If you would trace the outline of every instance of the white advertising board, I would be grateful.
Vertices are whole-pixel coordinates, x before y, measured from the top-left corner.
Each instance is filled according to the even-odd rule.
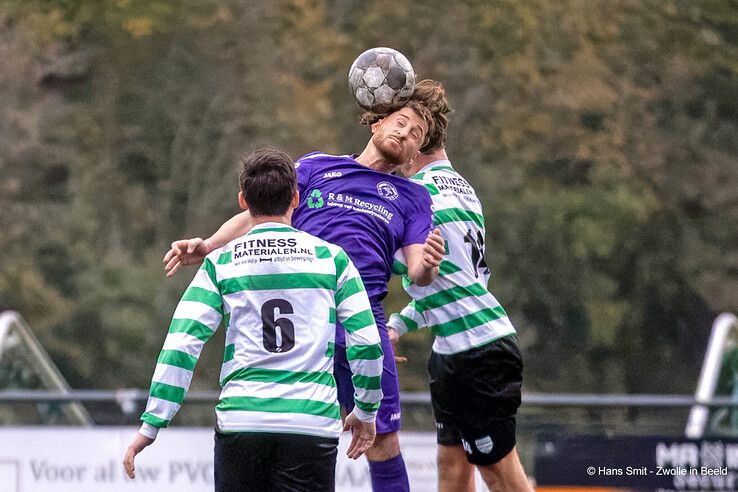
[[[180,492],[213,491],[213,430],[202,428],[171,428],[161,432],[156,442],[136,457],[137,477],[133,480],[128,479],[121,464],[125,450],[136,430],[128,427],[58,428],[40,427],[0,428],[0,492],[48,492],[149,491],[176,490]],[[435,434],[402,432],[399,437],[413,490],[431,491],[436,489]],[[345,452],[349,439],[345,433],[340,440],[336,476],[337,491],[371,491],[367,464],[364,457],[356,461],[347,459]]]

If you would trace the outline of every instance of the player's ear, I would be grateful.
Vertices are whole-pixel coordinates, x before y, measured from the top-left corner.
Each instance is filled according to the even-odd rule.
[[[297,208],[299,204],[300,195],[299,194],[299,190],[295,190],[292,199],[290,206],[293,208]]]
[[[249,206],[245,199],[245,198],[242,191],[239,191],[238,196],[238,201],[239,205],[242,210],[248,210]]]
[[[384,119],[385,118],[382,118],[373,123],[370,128],[371,128],[372,133],[375,133],[377,130],[381,125]]]

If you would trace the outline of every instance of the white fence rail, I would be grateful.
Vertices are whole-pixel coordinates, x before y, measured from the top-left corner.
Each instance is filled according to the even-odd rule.
[[[707,407],[738,407],[738,400],[730,396],[715,396],[707,398],[691,395],[675,394],[671,395],[659,394],[600,394],[538,393],[523,393],[522,406],[549,407],[688,407],[696,405]],[[123,409],[130,408],[130,404],[145,402],[148,397],[148,391],[141,389],[121,389],[119,390],[72,390],[63,393],[48,391],[26,390],[10,390],[0,391],[0,403],[27,402],[47,403],[98,402],[117,402]],[[219,391],[190,391],[186,397],[186,401],[196,403],[218,403]],[[426,392],[402,392],[399,399],[405,404],[430,405],[430,394]]]
[[[723,356],[727,347],[732,343],[730,336],[732,330],[738,328],[738,319],[735,315],[728,313],[723,313],[715,319],[705,355],[702,369],[695,396],[696,401],[690,413],[684,434],[689,438],[698,439],[704,435],[709,416],[709,408],[702,402],[708,401],[714,396],[721,369]]]

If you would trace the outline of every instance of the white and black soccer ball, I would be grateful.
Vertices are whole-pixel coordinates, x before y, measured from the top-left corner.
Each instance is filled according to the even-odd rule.
[[[348,79],[349,89],[356,102],[364,109],[377,113],[385,113],[401,106],[410,99],[415,87],[415,72],[407,58],[400,52],[391,48],[383,47],[378,47],[367,50],[357,57],[351,66]]]

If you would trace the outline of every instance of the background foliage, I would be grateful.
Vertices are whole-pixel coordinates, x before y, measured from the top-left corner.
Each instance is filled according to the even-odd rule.
[[[711,321],[717,311],[738,311],[738,2],[730,0],[560,0],[430,1],[286,0],[263,2],[199,0],[2,0],[0,12],[0,307],[21,311],[74,387],[146,387],[172,311],[191,273],[165,281],[160,260],[172,239],[209,234],[235,211],[237,157],[265,144],[283,148],[295,156],[317,149],[341,153],[360,152],[369,136],[345,88],[348,67],[357,54],[371,46],[393,46],[408,55],[420,76],[444,81],[454,109],[448,146],[453,163],[474,184],[487,210],[487,260],[493,271],[491,287],[519,329],[526,360],[526,386],[529,391],[688,392],[694,389]],[[401,370],[405,389],[424,389],[428,333],[407,338],[401,348],[412,360]],[[212,388],[218,372],[221,346],[215,341],[207,347],[193,387]],[[398,309],[406,300],[395,282],[386,309]]]

